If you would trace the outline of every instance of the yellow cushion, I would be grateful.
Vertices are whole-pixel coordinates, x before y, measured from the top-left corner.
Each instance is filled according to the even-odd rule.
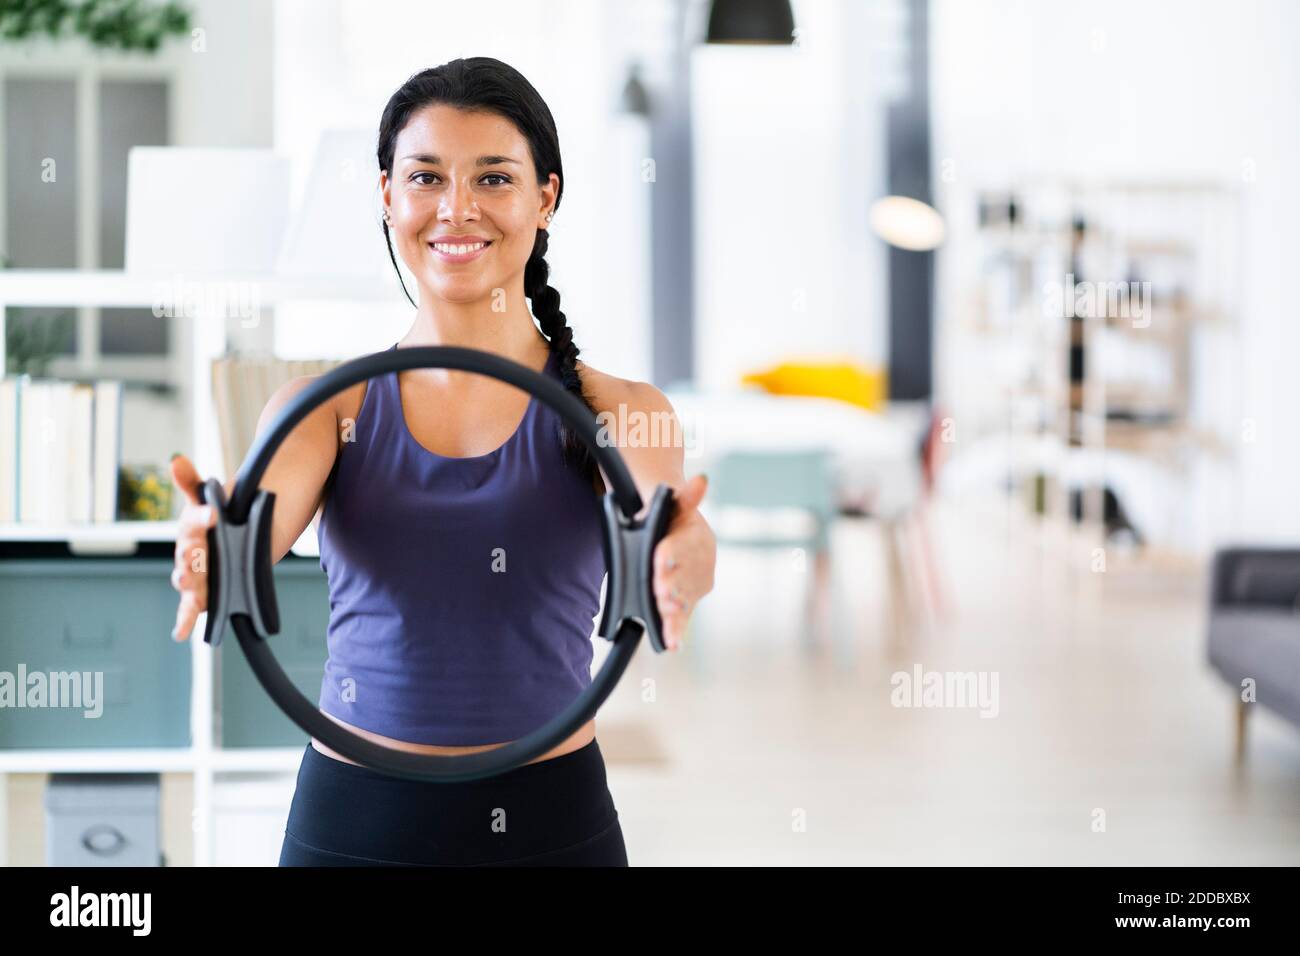
[[[748,373],[742,377],[742,383],[759,386],[774,394],[825,397],[841,400],[875,412],[881,410],[885,404],[887,389],[887,370],[882,367],[869,367],[858,363],[842,362],[784,362],[765,370]]]

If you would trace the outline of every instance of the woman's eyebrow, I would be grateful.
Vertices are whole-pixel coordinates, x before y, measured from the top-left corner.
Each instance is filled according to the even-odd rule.
[[[477,158],[475,165],[479,167],[507,163],[520,164],[518,160],[507,156],[499,155],[487,155]],[[441,165],[441,158],[435,154],[422,154],[413,154],[403,157],[403,159],[431,165]]]

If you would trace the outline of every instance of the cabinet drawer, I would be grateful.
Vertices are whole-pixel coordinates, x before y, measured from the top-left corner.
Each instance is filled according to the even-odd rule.
[[[160,783],[157,775],[114,775],[55,774],[50,778],[45,795],[46,819],[46,866],[133,867],[160,865]]]
[[[326,634],[330,616],[328,580],[317,558],[286,556],[273,569],[282,631],[270,637],[272,652],[290,679],[314,703],[319,697],[327,655]],[[278,746],[302,746],[309,736],[282,713],[261,686],[238,645],[233,629],[229,629],[221,644],[220,705],[220,745],[227,748]]]
[[[170,584],[171,560],[154,558],[0,559],[0,748],[184,747],[189,745],[190,646],[170,639],[179,597]]]

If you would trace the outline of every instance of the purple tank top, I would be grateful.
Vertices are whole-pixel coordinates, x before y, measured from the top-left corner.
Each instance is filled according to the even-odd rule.
[[[447,458],[425,449],[410,432],[402,410],[396,372],[370,378],[350,441],[342,443],[318,527],[320,561],[329,583],[328,656],[319,699],[320,709],[361,728],[406,741],[453,746],[506,742],[538,728],[569,705],[590,682],[592,642],[605,572],[599,499],[588,481],[562,459],[559,414],[533,397],[516,432],[497,449],[479,457]],[[554,352],[543,373],[558,379]]]

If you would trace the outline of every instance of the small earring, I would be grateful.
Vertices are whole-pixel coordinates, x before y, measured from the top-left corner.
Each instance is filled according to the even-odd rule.
[[[554,214],[553,210],[552,212],[548,212],[546,216],[546,219],[548,223],[550,222]]]

